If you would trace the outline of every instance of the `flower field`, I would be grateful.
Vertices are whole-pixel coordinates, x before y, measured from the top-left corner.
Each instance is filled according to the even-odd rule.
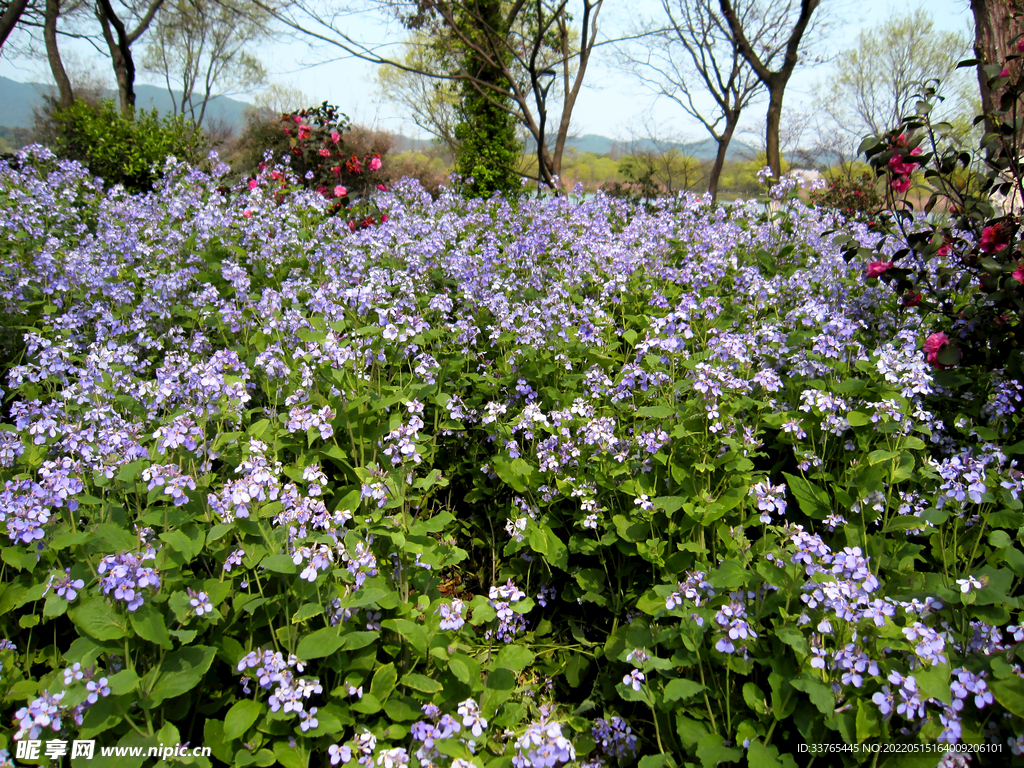
[[[69,765],[399,766],[551,768],[567,764],[621,766],[1010,765],[1024,739],[1024,670],[1020,667],[1022,550],[1021,385],[996,371],[945,369],[925,352],[929,318],[843,257],[832,239],[840,229],[870,247],[867,229],[795,203],[769,217],[757,203],[717,209],[683,196],[651,212],[604,198],[473,202],[401,184],[375,198],[387,222],[352,230],[315,192],[280,193],[280,169],[265,168],[253,184],[169,163],[164,181],[146,196],[105,190],[81,169],[38,150],[0,169],[0,367],[0,556],[0,764],[50,764],[46,756],[16,758],[18,741],[93,739],[100,745],[211,747],[211,758],[69,757]]]

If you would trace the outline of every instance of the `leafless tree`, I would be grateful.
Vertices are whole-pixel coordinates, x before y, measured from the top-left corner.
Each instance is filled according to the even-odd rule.
[[[708,191],[716,199],[719,180],[730,143],[735,133],[744,109],[754,102],[763,86],[760,79],[743,57],[729,25],[723,17],[716,0],[662,0],[663,15],[647,23],[630,46],[624,49],[624,56],[635,76],[657,95],[671,100],[704,126],[719,146],[708,179]],[[764,13],[758,0],[735,0],[734,8],[751,44],[759,50],[763,59],[770,62],[782,53],[786,43],[773,15]]]
[[[763,22],[779,32],[786,30],[781,56],[774,55],[770,57],[756,48],[756,40],[752,40],[750,25],[745,27],[742,15],[738,11],[738,0],[719,0],[720,9],[738,50],[768,91],[768,106],[766,116],[766,145],[767,163],[775,176],[780,176],[781,169],[780,132],[784,92],[795,69],[801,61],[802,46],[805,42],[805,35],[811,27],[812,18],[822,0],[794,0],[787,0],[762,7],[757,17],[759,27]]]

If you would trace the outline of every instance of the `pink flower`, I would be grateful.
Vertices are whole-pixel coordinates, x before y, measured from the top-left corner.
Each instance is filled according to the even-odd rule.
[[[869,263],[866,269],[866,278],[875,278],[894,267],[894,262],[890,261],[878,261]]]
[[[334,195],[339,198],[344,197],[347,193],[347,188],[342,185],[337,185],[334,189]]]
[[[337,132],[332,132],[331,134],[331,138],[332,142],[336,144],[339,143],[341,137],[339,133]]]
[[[1012,274],[1012,277],[1024,285],[1024,264],[1020,264],[1017,268]]]
[[[311,128],[307,125],[300,125],[298,132],[298,139],[303,140],[309,138],[311,134]]]
[[[949,337],[943,332],[938,332],[929,336],[924,343],[924,349],[927,361],[935,367],[942,367],[937,358],[940,350],[949,344]]]
[[[252,213],[249,209],[243,211],[243,217],[247,218],[251,217]]]
[[[1000,78],[1006,78],[1010,76],[1010,73],[1008,68],[1004,67],[1001,71],[999,75]]]
[[[1016,49],[1018,53],[1024,53],[1024,37],[1023,37],[1017,41],[1016,45]]]
[[[293,123],[297,124],[301,123],[301,117],[297,115],[296,115],[292,117]]]
[[[1004,234],[1002,228],[996,225],[983,228],[979,245],[982,251],[987,253],[998,252],[1004,249],[1008,245],[1004,241]]]
[[[376,171],[380,169],[382,164],[380,158],[374,156],[369,163],[369,167],[371,171]]]
[[[341,170],[341,166],[331,167],[331,172],[335,174],[340,176]]]
[[[258,183],[256,179],[251,179],[248,184],[249,190],[254,190],[258,185]]]
[[[379,191],[387,191],[388,189],[386,185],[378,183],[376,186]]]
[[[318,150],[318,154],[322,157],[330,157],[331,153],[329,149],[325,148],[322,148]]]
[[[912,184],[911,179],[906,176],[900,176],[902,177],[892,179],[891,186],[894,191],[900,194],[906,193],[911,188]]]

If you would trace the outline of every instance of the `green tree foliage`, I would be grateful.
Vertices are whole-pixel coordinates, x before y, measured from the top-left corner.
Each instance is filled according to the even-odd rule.
[[[861,32],[856,47],[844,52],[837,62],[835,75],[827,83],[832,96],[825,105],[842,130],[854,134],[858,140],[867,134],[882,134],[912,113],[926,80],[941,79],[946,102],[941,108],[946,119],[959,113],[969,116],[959,121],[965,129],[969,124],[973,111],[965,87],[969,78],[964,70],[956,70],[956,64],[970,49],[966,34],[935,30],[930,13],[920,8],[910,13],[893,16],[878,26]]]
[[[495,61],[493,56],[482,55],[482,51],[502,52],[491,38],[504,36],[506,23],[500,0],[478,0],[473,9],[464,15],[465,26],[472,29],[462,47],[463,68],[472,76],[462,82],[462,97],[459,107],[459,122],[454,129],[457,143],[455,171],[463,178],[464,193],[474,197],[489,197],[495,193],[514,195],[521,191],[520,175],[516,168],[521,148],[516,136],[516,120],[511,108],[511,99],[497,95],[510,89],[507,64]]]
[[[160,175],[160,170],[169,155],[191,163],[198,163],[205,139],[195,124],[180,117],[160,118],[156,110],[140,110],[130,119],[108,99],[94,106],[80,100],[67,107],[54,110],[51,117],[55,134],[54,149],[58,156],[79,161],[110,185],[122,184],[129,191],[144,191],[151,188]]]

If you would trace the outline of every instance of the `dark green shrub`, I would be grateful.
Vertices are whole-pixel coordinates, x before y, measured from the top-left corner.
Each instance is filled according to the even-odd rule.
[[[69,107],[54,109],[51,118],[55,136],[53,149],[61,157],[81,162],[109,185],[121,184],[130,191],[150,190],[160,174],[159,169],[170,155],[195,165],[205,143],[199,127],[181,117],[167,117],[162,120],[156,110],[137,112],[134,120],[126,119],[112,101],[106,100],[94,106],[79,100]]]
[[[826,188],[811,193],[810,200],[815,206],[836,209],[849,219],[871,218],[882,206],[883,201],[874,179],[870,174],[866,172],[858,176],[839,175],[828,179]]]

